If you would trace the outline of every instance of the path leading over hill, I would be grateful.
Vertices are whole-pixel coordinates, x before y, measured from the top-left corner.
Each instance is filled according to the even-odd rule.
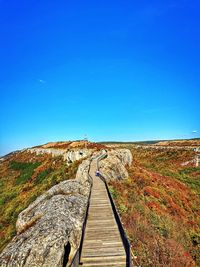
[[[95,176],[95,172],[97,169],[97,161],[96,159],[91,162],[90,175],[93,180],[93,185],[91,193],[90,203],[84,238],[80,262],[80,266],[117,266],[119,267],[126,266],[126,255],[125,251],[117,224],[115,220],[109,197],[104,183],[99,177]]]

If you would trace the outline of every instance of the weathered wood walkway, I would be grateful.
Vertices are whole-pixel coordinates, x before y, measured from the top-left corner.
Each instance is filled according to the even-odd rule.
[[[119,267],[126,266],[126,255],[125,250],[123,245],[118,227],[115,220],[111,205],[104,182],[100,178],[95,176],[95,172],[97,168],[97,161],[93,160],[91,164],[90,170],[90,174],[93,179],[93,185],[91,193],[90,203],[84,238],[83,243],[80,262],[80,266],[99,266],[112,266]]]

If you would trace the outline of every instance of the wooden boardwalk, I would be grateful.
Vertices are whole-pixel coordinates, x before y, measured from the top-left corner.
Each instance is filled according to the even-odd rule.
[[[93,179],[93,185],[91,193],[90,203],[84,238],[83,243],[80,262],[80,266],[105,266],[126,267],[126,255],[125,250],[123,245],[118,227],[115,220],[111,205],[104,182],[100,178],[95,176],[95,172],[97,168],[97,161],[93,160],[91,164],[90,170],[90,174]]]

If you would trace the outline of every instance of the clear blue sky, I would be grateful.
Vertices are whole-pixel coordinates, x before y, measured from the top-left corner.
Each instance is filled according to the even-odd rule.
[[[80,139],[86,134],[91,141],[109,140],[139,140],[185,138],[198,137],[200,129],[200,16],[200,4],[198,0],[170,0],[166,1],[154,0],[133,1],[121,0],[84,1],[18,0],[0,0],[0,138],[0,155],[16,149],[27,147],[50,141]]]

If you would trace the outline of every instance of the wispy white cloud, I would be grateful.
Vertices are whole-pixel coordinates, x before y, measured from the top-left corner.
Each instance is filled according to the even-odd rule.
[[[39,82],[43,84],[47,83],[46,82],[45,80],[39,79]]]
[[[192,133],[197,133],[198,131],[197,130],[193,130]]]

